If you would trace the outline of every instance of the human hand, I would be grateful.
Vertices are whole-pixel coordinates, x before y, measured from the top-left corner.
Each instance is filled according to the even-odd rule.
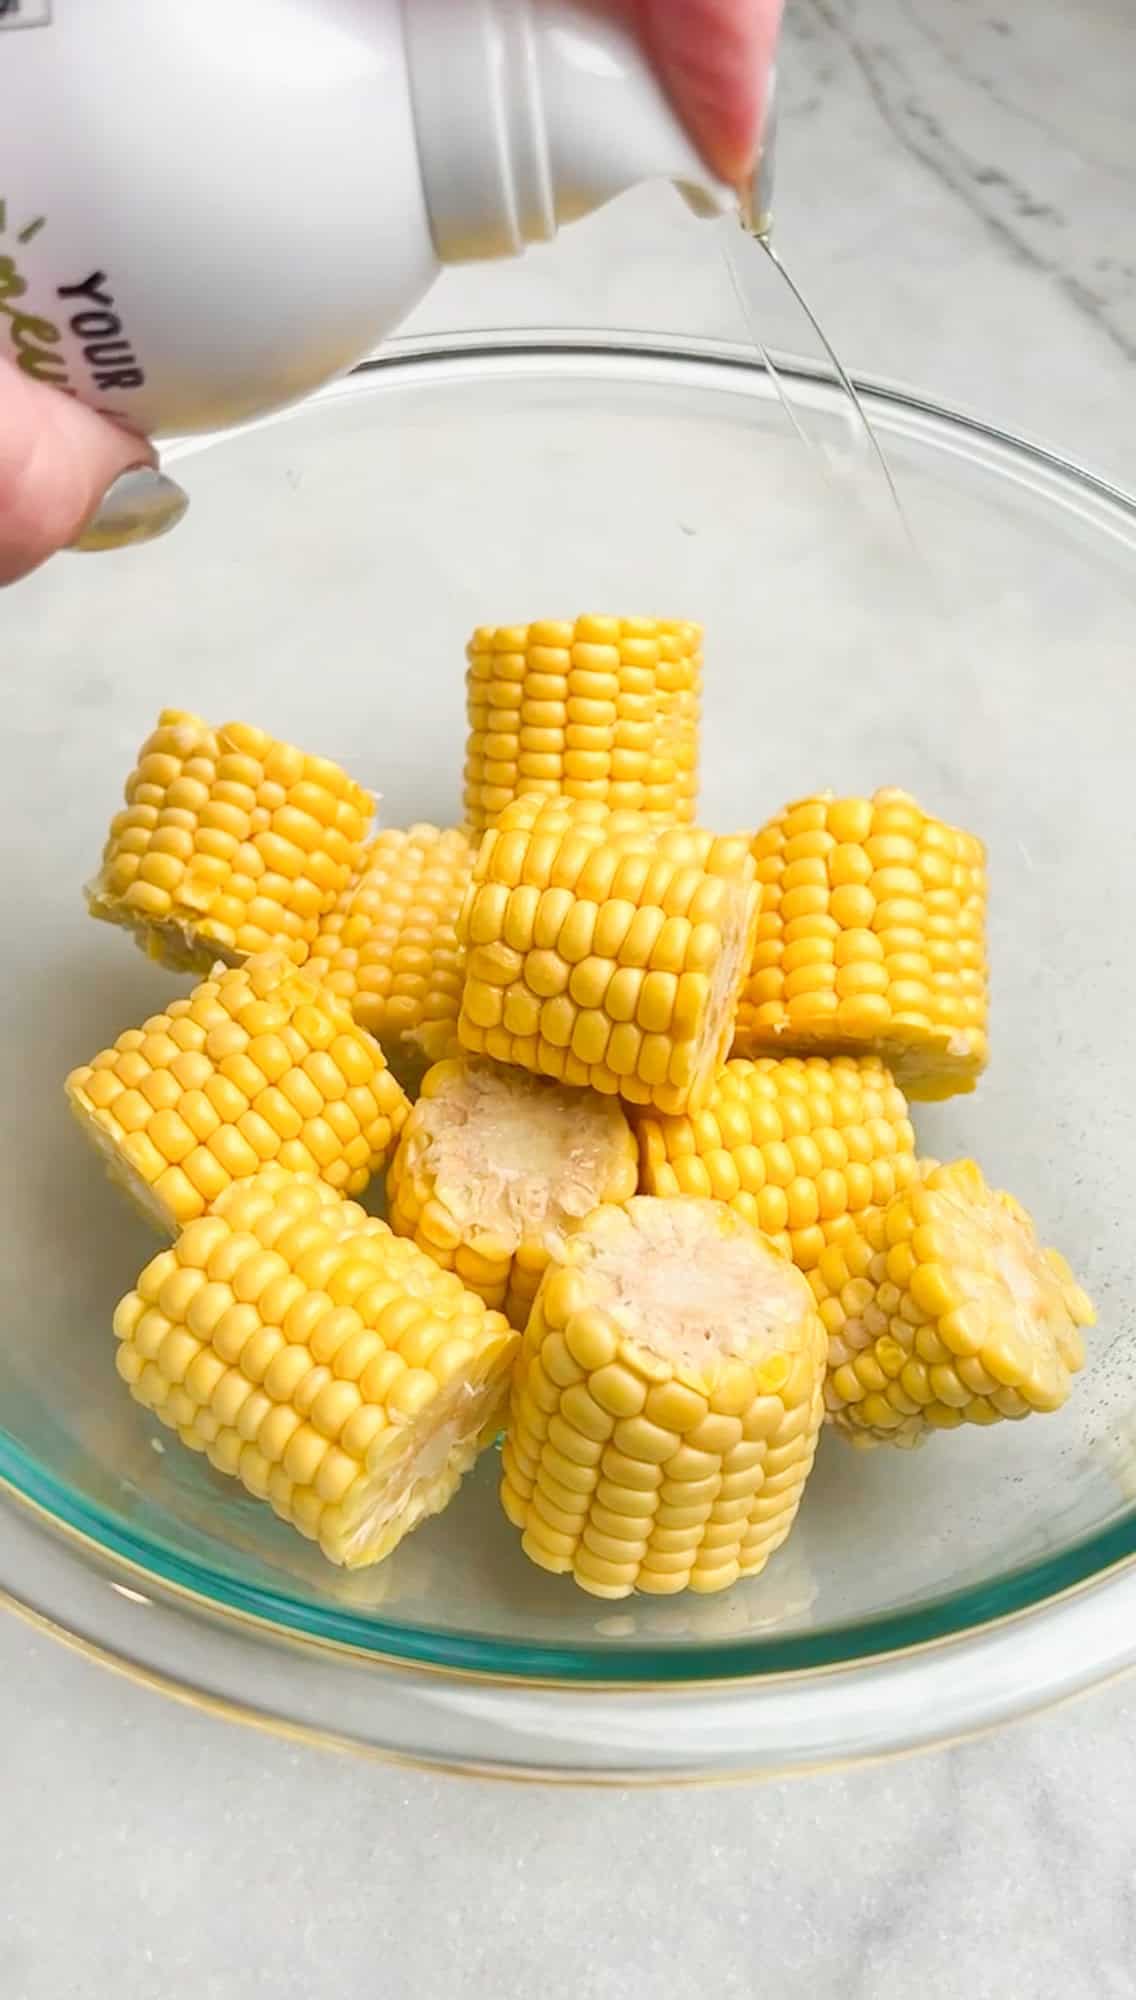
[[[721,179],[735,186],[747,181],[752,173],[774,61],[784,0],[600,0],[604,9],[631,20],[707,164]]]
[[[148,539],[177,523],[187,504],[181,489],[155,472],[156,454],[146,441],[117,427],[76,401],[29,378],[0,356],[0,585],[16,582],[60,549]]]
[[[59,550],[74,546],[94,548],[150,539],[176,524],[188,504],[180,488],[156,472],[156,455],[146,441],[125,432],[80,404],[20,373],[12,363],[0,358],[0,586],[21,579]],[[714,174],[728,182],[740,185],[752,171],[784,0],[595,0],[601,8],[633,24],[680,114]]]

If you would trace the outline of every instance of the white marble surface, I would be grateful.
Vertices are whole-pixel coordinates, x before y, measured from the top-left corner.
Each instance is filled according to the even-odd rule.
[[[547,1792],[435,1779],[296,1747],[180,1710],[77,1659],[8,1619],[0,1623],[0,1996],[13,2000],[239,2000],[262,1987],[282,2000],[446,1994],[633,2000],[642,1994],[888,2000],[892,1997],[1122,2000],[1133,1992],[1136,1904],[1131,1832],[1136,1780],[1136,1683],[1123,1684],[992,1739],[878,1769],[724,1792],[641,1795]],[[778,206],[780,244],[849,364],[927,388],[1009,426],[1036,433],[1122,482],[1135,481],[1136,125],[1130,113],[1136,30],[1130,0],[1083,0],[1078,9],[1040,9],[1022,0],[792,0]],[[584,227],[526,270],[452,279],[429,316],[612,318],[733,331],[727,290],[690,287],[686,218],[653,195]]]
[[[1024,0],[788,0],[788,32],[781,66],[776,221],[779,248],[848,367],[923,390],[1058,448],[1123,484],[1135,477],[1132,424],[1125,421],[1136,359],[1136,125],[1131,110],[1136,23],[1130,0],[1088,0],[1077,8],[1035,8]],[[725,278],[699,260],[700,288],[690,285],[691,244],[699,233],[677,202],[650,191],[619,204],[513,268],[447,279],[433,295],[421,321],[445,326],[466,313],[495,321],[609,316],[619,323],[740,334]],[[792,345],[800,324],[773,304],[771,341]]]
[[[519,1788],[407,1773],[273,1740],[178,1709],[7,1623],[0,1625],[0,1707],[6,1737],[0,1843],[0,1988],[5,2000],[297,2000],[419,2000],[705,2000],[1023,2000],[1130,2000],[1136,1936],[1131,1830],[1136,1781],[1136,1684],[1129,1683],[989,1739],[911,1762],[757,1788],[629,1794]]]

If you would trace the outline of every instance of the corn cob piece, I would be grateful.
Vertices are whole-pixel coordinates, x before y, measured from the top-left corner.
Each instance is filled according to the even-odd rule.
[[[735,1055],[875,1052],[884,1059],[909,1097],[934,1100],[973,1089],[987,1059],[987,989],[984,932],[986,895],[985,851],[977,837],[929,817],[906,792],[882,789],[871,800],[827,794],[797,802],[756,835],[753,847],[763,894],[757,946],[738,1012]]]
[[[336,766],[237,722],[214,728],[194,715],[167,709],[143,747],[125,788],[126,806],[112,821],[99,875],[85,892],[93,916],[132,929],[147,955],[176,968],[208,972],[216,961],[234,964],[271,946],[285,951],[295,963],[303,963],[320,923],[347,883],[374,812],[374,799]]]
[[[160,1227],[172,1231],[206,1212],[231,1183],[253,1175],[270,1160],[287,1170],[317,1175],[333,1188],[357,1195],[386,1162],[410,1109],[376,1042],[355,1025],[345,1004],[296,969],[280,953],[267,953],[212,977],[72,1073],[65,1086],[72,1108],[118,1180]]]
[[[451,1269],[490,1306],[503,1309],[512,1324],[523,1329],[545,1268],[562,1246],[566,1229],[604,1203],[621,1204],[636,1193],[638,1150],[623,1110],[615,1099],[568,1089],[549,1080],[463,1058],[440,1063],[426,1074],[421,1095],[405,1127],[388,1176],[389,1219],[396,1232],[413,1238],[438,1264]]]
[[[862,1230],[827,1249],[811,1279],[830,1341],[826,1401],[833,1425],[855,1444],[917,1445],[930,1431],[1054,1411],[1063,1404],[1084,1358],[1080,1329],[1094,1324],[1094,1307],[1057,1251],[1039,1247],[1029,1215],[1009,1194],[988,1189],[977,1166],[966,1160],[944,1166],[923,1162],[918,1180],[864,1219]]]
[[[469,728],[465,774],[466,823],[475,834],[487,830],[514,798],[529,793],[597,799],[613,808],[648,812],[666,823],[688,823],[695,818],[702,669],[702,629],[688,622],[591,616],[572,621],[478,629],[467,647],[467,704]]]
[[[426,1068],[454,1051],[463,975],[457,941],[457,920],[473,866],[474,851],[463,831],[421,824],[405,829],[382,829],[363,851],[357,871],[321,927],[305,969],[348,1003],[358,1024],[379,1040],[392,1068],[407,1087],[417,1086]]]
[[[358,1569],[383,1559],[418,1522],[444,1508],[479,1452],[498,1432],[516,1340],[506,1322],[408,1242],[313,1178],[272,1167],[229,1188],[210,1215],[193,1222],[147,1268],[115,1313],[118,1371],[137,1400],[222,1472],[233,1476],[322,1549],[331,1562]]]
[[[758,892],[746,843],[687,828],[656,829],[640,814],[611,812],[597,801],[528,797],[514,801],[482,841],[459,924],[459,941],[468,948],[459,1032],[462,1047],[575,1086],[585,1086],[678,1113],[703,1099],[730,1045],[738,988],[752,954]]]
[[[586,1220],[541,1284],[516,1364],[503,1459],[502,1503],[532,1560],[598,1596],[719,1590],[759,1571],[790,1531],[813,1459],[823,1414],[825,1338],[807,1283],[742,1217],[717,1202],[636,1198],[623,1208],[603,1207]]]
[[[699,788],[703,675],[702,628],[696,625],[680,625],[669,634],[670,643],[661,642],[658,672],[659,707],[645,810],[662,823],[693,824],[697,816]]]
[[[813,1270],[825,1249],[916,1177],[915,1141],[905,1098],[877,1057],[733,1060],[721,1070],[702,1109],[673,1119],[645,1112],[637,1120],[641,1162],[641,1191],[656,1196],[692,1195],[725,1201],[759,1228],[805,1272]]]

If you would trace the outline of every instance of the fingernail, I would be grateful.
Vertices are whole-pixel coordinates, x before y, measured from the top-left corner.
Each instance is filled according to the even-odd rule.
[[[95,514],[71,546],[75,552],[96,553],[147,543],[167,534],[184,518],[189,506],[189,497],[178,484],[163,473],[148,466],[126,471],[112,484]]]

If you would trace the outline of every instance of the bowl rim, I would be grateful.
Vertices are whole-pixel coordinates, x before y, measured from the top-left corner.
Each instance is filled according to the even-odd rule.
[[[377,1756],[387,1762],[468,1777],[622,1787],[764,1780],[842,1770],[967,1739],[1076,1695],[1131,1668],[1136,1612],[1136,1565],[1131,1558],[1041,1604],[900,1652],[817,1671],[789,1672],[724,1683],[572,1684],[463,1674],[318,1643],[170,1588],[52,1519],[20,1495],[3,1499],[5,1576],[0,1585],[0,1607],[86,1658],[199,1711],[316,1746]]]
[[[14,1521],[23,1507],[35,1510],[40,1547],[48,1536],[125,1575],[143,1576],[162,1598],[211,1621],[250,1621],[264,1636],[301,1642],[332,1658],[357,1657],[386,1672],[424,1672],[501,1687],[521,1685],[581,1693],[602,1688],[742,1691],[876,1667],[885,1675],[894,1662],[979,1640],[983,1634],[1066,1601],[1091,1598],[1095,1585],[1128,1608],[1123,1628],[1132,1635],[1117,1655],[1105,1640],[1088,1659],[1079,1645],[1057,1680],[1043,1676],[1050,1698],[1136,1660],[1136,1507],[1064,1548],[1007,1573],[921,1604],[815,1633],[773,1634],[686,1646],[522,1644],[393,1623],[379,1616],[321,1607],[316,1630],[309,1610],[286,1594],[242,1583],[207,1564],[191,1565],[153,1539],[134,1536],[111,1516],[59,1484],[48,1468],[32,1460],[0,1424],[0,1602],[9,1594],[67,1631],[62,1606],[36,1606],[24,1574],[17,1590],[9,1573]],[[717,373],[736,391],[769,394],[770,369],[743,343],[640,333],[547,328],[400,338],[312,400],[247,425],[238,437],[427,369],[436,380],[440,364],[536,369],[635,364],[690,365]],[[965,438],[969,457],[1037,490],[1056,487],[1100,528],[1136,548],[1136,500],[1047,446],[1036,444],[914,391],[858,374],[855,386],[885,436],[935,434],[941,448]],[[828,367],[778,355],[774,363],[801,391],[831,397],[837,380]],[[210,436],[173,441],[166,458],[187,457],[226,440]]]

